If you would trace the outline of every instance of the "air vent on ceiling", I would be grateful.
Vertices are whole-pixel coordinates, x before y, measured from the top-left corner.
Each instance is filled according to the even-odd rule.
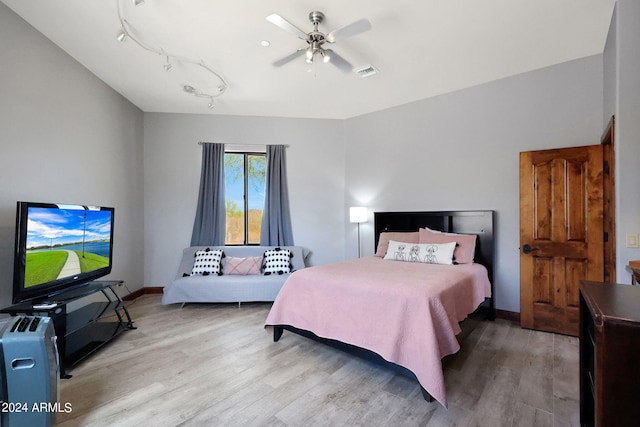
[[[363,78],[368,77],[374,75],[378,73],[378,71],[373,65],[369,64],[362,67],[354,69],[353,72]]]

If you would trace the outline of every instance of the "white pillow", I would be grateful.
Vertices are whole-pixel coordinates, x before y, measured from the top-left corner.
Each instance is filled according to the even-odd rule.
[[[266,275],[277,274],[281,275],[291,273],[291,265],[290,260],[293,256],[290,250],[277,247],[276,248],[265,251],[263,255],[263,274]]]
[[[221,264],[221,260],[224,256],[223,250],[212,250],[208,248],[204,250],[197,250],[195,253],[195,259],[191,274],[192,276],[199,275],[209,275],[211,274],[222,275]]]
[[[387,252],[384,259],[411,262],[416,262],[436,264],[444,264],[449,265],[453,263],[453,253],[456,247],[456,242],[444,243],[435,244],[435,243],[424,244],[400,242],[390,240]]]

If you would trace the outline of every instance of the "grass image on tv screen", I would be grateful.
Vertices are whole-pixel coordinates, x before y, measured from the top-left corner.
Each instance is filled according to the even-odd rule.
[[[63,250],[54,250],[50,251],[28,252],[26,256],[25,283],[25,288],[34,286],[51,281],[56,280],[59,276],[69,258],[69,251]],[[71,270],[68,275],[77,274],[102,268],[109,266],[109,258],[91,253],[85,252],[83,257],[82,251],[75,251],[79,262],[79,270]]]

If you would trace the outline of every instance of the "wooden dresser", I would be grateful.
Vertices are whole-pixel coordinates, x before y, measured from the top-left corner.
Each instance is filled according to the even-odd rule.
[[[631,284],[636,285],[640,285],[640,260],[636,260],[634,261],[629,261],[628,267],[631,271],[632,277]]]
[[[580,420],[582,426],[616,427],[640,426],[640,287],[635,286],[583,281],[580,286]]]

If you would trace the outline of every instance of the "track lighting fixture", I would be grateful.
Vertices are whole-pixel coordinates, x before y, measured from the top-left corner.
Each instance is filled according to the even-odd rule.
[[[127,34],[123,27],[121,29],[117,36],[117,40],[120,42],[122,42],[126,41],[127,37]]]
[[[214,102],[214,96],[204,92],[200,92],[199,90],[194,87],[190,85],[183,85],[183,91],[188,94],[190,94],[196,97],[203,98],[208,98],[209,102],[207,106],[209,109],[213,109],[215,105]],[[220,86],[218,89],[220,90]]]
[[[222,76],[210,67],[202,60],[198,61],[189,58],[166,52],[161,48],[156,48],[148,44],[141,37],[139,28],[132,32],[128,22],[123,16],[122,11],[123,7],[122,0],[116,0],[117,6],[118,18],[120,22],[120,31],[117,36],[117,40],[121,42],[130,39],[144,50],[166,57],[166,62],[162,65],[166,73],[172,70],[174,63],[178,62],[182,65],[194,66],[198,66],[206,70],[209,74],[217,79],[219,83],[213,85],[216,89],[215,93],[211,93],[201,92],[191,85],[185,84],[182,87],[185,92],[200,98],[209,98],[208,109],[214,108],[214,98],[225,93],[229,85]],[[133,6],[139,6],[145,3],[145,0],[132,0]],[[181,72],[185,67],[180,67]]]
[[[169,56],[170,55],[166,55],[166,62],[163,67],[166,72],[168,72],[172,70],[173,66],[170,61]]]

